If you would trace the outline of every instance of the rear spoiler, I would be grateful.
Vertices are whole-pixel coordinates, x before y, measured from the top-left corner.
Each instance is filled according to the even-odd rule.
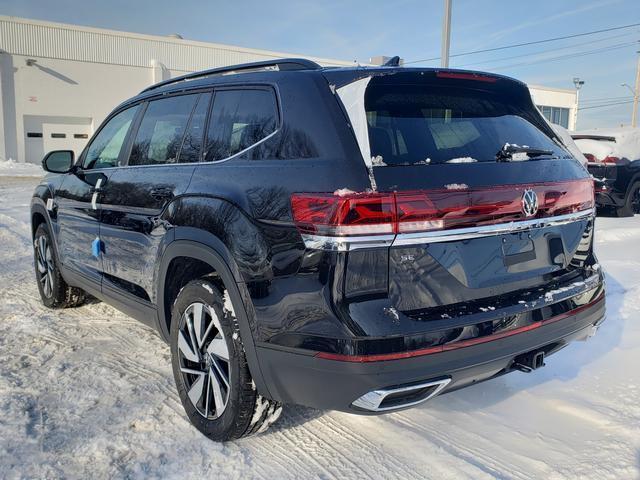
[[[572,139],[575,140],[580,140],[584,139],[588,140],[605,141],[616,142],[616,138],[611,136],[594,135],[578,134],[576,135],[571,135]]]

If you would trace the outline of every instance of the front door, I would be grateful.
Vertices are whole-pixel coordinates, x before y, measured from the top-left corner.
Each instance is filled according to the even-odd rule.
[[[103,261],[103,291],[107,294],[113,292],[126,295],[139,302],[155,304],[154,269],[161,247],[171,233],[171,226],[162,220],[162,214],[173,200],[187,191],[196,164],[200,159],[205,119],[209,108],[211,93],[206,92],[168,97],[148,102],[136,133],[132,133],[131,150],[127,164],[116,169],[101,193],[101,238],[104,246]]]
[[[58,234],[57,238],[59,255],[63,266],[100,286],[102,275],[102,248],[100,238],[100,192],[108,184],[113,168],[117,166],[125,139],[138,107],[136,106],[118,113],[107,121],[92,140],[90,145],[78,161],[75,171],[67,175],[55,196],[53,208],[57,209]]]

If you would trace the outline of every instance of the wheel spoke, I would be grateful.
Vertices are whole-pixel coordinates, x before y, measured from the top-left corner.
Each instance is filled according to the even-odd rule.
[[[205,381],[207,376],[204,372],[198,376],[198,379],[194,382],[189,391],[188,395],[194,406],[196,406],[202,395],[204,388]]]
[[[199,353],[190,346],[184,335],[183,331],[178,331],[178,348],[185,358],[190,361],[196,363],[200,362],[200,357]]]
[[[207,348],[207,352],[211,354],[228,362],[229,360],[229,352],[225,340],[218,334],[210,343]]]
[[[47,268],[45,259],[40,246],[40,242],[38,238],[35,243],[36,259],[38,270],[41,273],[45,273]]]
[[[209,376],[211,380],[211,383],[213,391],[216,414],[222,413],[225,406],[224,398],[221,386],[213,370],[210,367],[209,372]]]
[[[210,390],[211,390],[211,375],[209,374],[206,379],[205,398],[205,405],[204,416],[207,417],[209,416]]]
[[[193,306],[193,326],[198,349],[202,347],[203,338],[203,334],[205,326],[204,304],[198,303]]]
[[[219,376],[225,385],[226,388],[229,389],[229,382],[227,378],[226,379],[226,375],[218,363],[218,362],[215,358],[212,362],[212,364],[217,372]]]
[[[195,375],[202,375],[206,373],[205,371],[198,370],[184,367],[180,367],[181,372],[184,373]]]

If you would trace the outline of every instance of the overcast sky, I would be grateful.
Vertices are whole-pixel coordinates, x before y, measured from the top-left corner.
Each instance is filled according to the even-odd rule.
[[[443,0],[282,1],[238,0],[211,1],[117,0],[0,0],[0,14],[55,21],[134,32],[163,35],[177,33],[189,39],[365,62],[373,55],[399,55],[407,61],[439,57]],[[528,83],[573,89],[572,77],[578,76],[586,82],[580,95],[584,107],[630,100],[630,92],[620,84],[634,82],[640,27],[533,46],[451,58],[451,66],[487,70],[516,77]],[[459,53],[602,29],[640,22],[640,0],[526,0],[453,0],[451,54]],[[630,121],[631,103],[579,111],[578,129],[600,126],[615,126]],[[438,60],[415,64],[437,67]],[[542,63],[545,58],[564,57]]]

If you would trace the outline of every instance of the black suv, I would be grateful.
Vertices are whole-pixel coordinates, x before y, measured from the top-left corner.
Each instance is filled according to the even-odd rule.
[[[599,210],[614,214],[619,217],[629,217],[640,213],[640,147],[640,130],[633,128],[624,127],[608,131],[609,135],[594,133],[572,134],[577,146],[588,160],[587,167],[594,180],[596,204]]]
[[[210,70],[158,83],[113,110],[75,162],[71,151],[50,152],[42,162],[49,174],[36,189],[31,208],[37,281],[44,304],[50,307],[78,306],[89,293],[156,329],[171,346],[173,369],[179,394],[190,421],[211,439],[226,440],[265,430],[277,418],[284,402],[362,414],[394,411],[416,405],[436,395],[513,371],[532,371],[571,341],[589,336],[604,318],[603,274],[593,254],[594,198],[592,181],[533,106],[526,84],[505,77],[467,71],[396,67],[323,68],[306,60],[290,59]]]

